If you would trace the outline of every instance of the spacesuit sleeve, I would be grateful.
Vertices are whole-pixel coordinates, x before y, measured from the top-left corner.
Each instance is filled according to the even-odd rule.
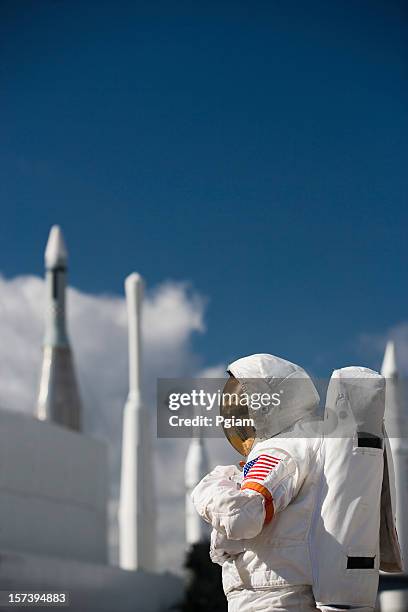
[[[275,514],[284,510],[287,506],[297,494],[302,482],[301,472],[295,459],[288,452],[278,449],[273,449],[262,453],[245,464],[243,472],[244,476],[241,486],[242,491],[252,490],[257,492],[263,496],[265,503],[266,523],[270,522]]]
[[[265,498],[255,490],[241,490],[242,474],[235,466],[218,466],[213,471],[203,478],[193,491],[192,500],[197,511],[204,520],[211,524],[214,529],[231,540],[249,539],[255,537],[261,530],[265,521]]]

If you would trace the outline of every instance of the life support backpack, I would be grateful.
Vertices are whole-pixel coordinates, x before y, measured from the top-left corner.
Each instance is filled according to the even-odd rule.
[[[402,571],[402,561],[395,525],[395,487],[391,453],[384,425],[385,397],[385,379],[379,374],[366,368],[348,367],[334,371],[328,386],[321,451],[323,455],[323,469],[318,489],[317,502],[311,534],[311,548],[313,575],[313,590],[317,605],[350,606],[375,606],[380,570],[396,572]]]

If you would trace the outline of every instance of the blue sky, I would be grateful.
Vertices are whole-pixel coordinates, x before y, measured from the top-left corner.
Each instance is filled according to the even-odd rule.
[[[62,225],[70,250],[71,284],[87,292],[121,294],[125,275],[137,269],[151,287],[166,279],[189,281],[193,289],[207,297],[206,333],[192,340],[206,364],[222,362],[253,352],[271,352],[298,362],[322,376],[333,368],[368,359],[367,365],[378,366],[378,357],[366,355],[359,347],[359,334],[381,334],[407,319],[407,66],[406,9],[401,1],[322,2],[219,2],[25,1],[2,0],[0,11],[1,138],[0,143],[0,271],[7,277],[28,273],[43,274],[43,249],[51,223]]]

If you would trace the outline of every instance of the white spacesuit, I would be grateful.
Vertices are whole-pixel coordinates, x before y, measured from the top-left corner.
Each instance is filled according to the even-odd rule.
[[[356,493],[346,500],[345,514],[331,519],[330,534],[325,531],[323,522],[330,524],[330,510],[327,505],[328,491],[343,500],[330,473],[325,470],[327,444],[332,450],[332,443],[322,428],[328,421],[315,422],[314,415],[319,399],[315,386],[302,368],[285,360],[263,353],[240,359],[229,366],[230,379],[225,387],[221,414],[237,417],[237,426],[224,431],[235,449],[248,457],[242,471],[234,466],[218,466],[199,483],[192,494],[193,502],[199,514],[213,526],[210,555],[212,560],[222,566],[223,585],[230,612],[283,611],[336,610],[373,610],[378,583],[379,557],[379,535],[382,464],[377,463],[374,476],[381,481],[378,487],[371,487],[369,500]],[[365,538],[374,536],[370,550],[359,546],[359,536],[350,527],[349,520],[361,520],[361,512],[368,512],[371,501],[374,505],[374,514]],[[384,538],[389,571],[400,569],[393,516],[388,511],[387,517],[392,526],[391,544],[387,533]],[[342,587],[340,598],[334,586],[339,577]],[[262,393],[270,398],[263,406],[258,401]],[[253,419],[251,425],[239,419],[245,414]],[[345,467],[349,479],[355,464]],[[392,502],[384,495],[382,501],[384,508]],[[347,539],[349,532],[354,539],[351,548]],[[350,430],[344,438],[350,444]],[[356,429],[356,419],[350,419],[352,426]],[[345,396],[344,389],[334,399]],[[355,585],[361,586],[354,596]],[[330,548],[330,540],[337,544]],[[382,454],[383,449],[372,449]],[[359,388],[358,401],[362,402]],[[257,404],[251,401],[256,396]]]

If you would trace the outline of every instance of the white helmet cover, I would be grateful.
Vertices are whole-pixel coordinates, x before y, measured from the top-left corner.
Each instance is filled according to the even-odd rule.
[[[256,354],[236,360],[228,366],[228,371],[240,382],[243,390],[249,395],[264,393],[270,395],[279,394],[280,405],[273,403],[257,408],[252,407],[250,401],[248,408],[249,417],[253,419],[256,432],[257,439],[267,439],[276,435],[290,427],[302,417],[314,415],[319,402],[319,395],[311,379],[303,368],[284,359],[268,354]]]

